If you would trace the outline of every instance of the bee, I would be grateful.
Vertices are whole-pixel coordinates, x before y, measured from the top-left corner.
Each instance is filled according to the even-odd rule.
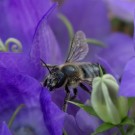
[[[45,79],[43,86],[46,87],[51,91],[55,90],[57,88],[64,87],[66,92],[66,95],[64,100],[63,111],[66,111],[67,109],[67,102],[68,100],[72,100],[76,98],[78,92],[77,89],[79,85],[83,90],[84,90],[89,93],[90,93],[89,89],[84,85],[85,81],[89,85],[91,86],[92,82],[92,80],[96,77],[100,75],[100,68],[98,63],[82,62],[79,61],[83,60],[89,51],[88,45],[86,41],[86,37],[83,31],[77,31],[70,45],[69,50],[68,56],[64,64],[58,65],[54,65],[54,66],[46,64],[44,61],[42,61],[45,66],[48,69],[49,73]],[[74,95],[71,98],[70,94],[70,90],[69,88],[70,86],[73,90]]]

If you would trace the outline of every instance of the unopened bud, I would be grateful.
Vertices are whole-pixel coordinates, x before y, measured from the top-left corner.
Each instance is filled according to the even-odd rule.
[[[128,100],[124,97],[122,97],[118,96],[118,91],[119,87],[116,80],[115,79],[112,75],[107,74],[100,77],[96,77],[93,81],[92,87],[93,87],[91,98],[92,105],[95,111],[100,118],[105,122],[115,124],[119,124],[123,118],[125,118],[127,116],[128,108]]]

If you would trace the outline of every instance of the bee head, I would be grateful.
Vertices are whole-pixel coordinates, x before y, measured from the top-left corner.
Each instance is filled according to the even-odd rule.
[[[64,83],[66,79],[66,78],[65,74],[58,69],[59,68],[55,68],[51,70],[51,72],[47,77],[44,83],[44,86],[47,86],[49,89],[51,91],[56,88],[57,88],[61,87]]]

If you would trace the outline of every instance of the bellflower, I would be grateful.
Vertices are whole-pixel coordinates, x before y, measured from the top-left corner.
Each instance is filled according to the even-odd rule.
[[[22,74],[18,74],[17,72],[11,71],[6,68],[1,66],[0,68],[1,78],[0,84],[1,92],[0,96],[1,104],[0,110],[1,114],[0,121],[1,121],[5,120],[8,123],[13,113],[17,107],[21,104],[25,104],[26,107],[19,113],[20,117],[16,117],[16,120],[15,120],[13,125],[12,126],[14,134],[21,134],[21,128],[24,128],[24,130],[28,128],[28,133],[31,132],[35,133],[35,135],[37,131],[33,131],[34,130],[36,125],[32,125],[35,124],[37,124],[38,121],[42,120],[42,117],[39,116],[37,117],[38,113],[37,112],[41,109],[38,109],[39,105],[38,104],[38,97],[41,87],[39,83],[35,80],[32,78],[26,75],[26,76]],[[38,118],[40,119],[32,119],[29,117],[30,115],[36,118]],[[33,113],[31,113],[30,109],[34,110],[33,111]],[[24,120],[24,116],[28,118]],[[42,125],[43,123],[42,121],[41,123],[42,127],[45,127]],[[37,122],[32,122],[33,120]],[[32,129],[33,129],[32,131],[31,130]],[[39,113],[40,115],[40,112]]]
[[[45,31],[44,35],[41,33],[39,34],[44,36],[47,38],[45,38],[41,36],[40,38],[43,39],[45,44],[40,44],[42,45],[40,49],[43,51],[43,57],[40,57],[38,47],[32,47],[31,55],[30,52],[28,54],[22,53],[17,53],[7,52],[5,53],[1,52],[0,54],[0,58],[1,62],[5,67],[10,69],[11,70],[19,72],[25,74],[27,74],[39,80],[43,79],[43,78],[45,71],[42,65],[41,66],[40,58],[45,58],[50,59],[51,63],[52,62],[56,59],[59,59],[60,55],[59,52],[59,48],[57,42],[56,42],[52,32],[49,26],[43,28],[43,31]],[[49,15],[55,7],[55,3],[44,15],[46,21],[47,16],[49,16]],[[54,45],[53,57],[50,58],[50,52],[52,49],[51,45]],[[33,46],[37,44],[35,42]],[[48,50],[47,52],[45,51]],[[39,38],[38,40],[40,40]],[[34,33],[33,34],[34,36]]]
[[[64,116],[63,114],[50,99],[49,94],[45,89],[44,91],[40,83],[36,80],[28,75],[26,75],[12,71],[6,68],[1,66],[0,69],[1,78],[0,85],[1,92],[0,97],[0,103],[1,101],[0,112],[1,114],[0,121],[5,121],[8,123],[12,115],[15,110],[20,104],[24,104],[25,106],[19,113],[16,117],[11,127],[13,134],[17,135],[26,134],[30,135],[31,134],[36,134],[34,135],[41,134],[39,135],[45,134],[50,135],[53,131],[55,135],[62,133],[62,124]],[[47,119],[43,119],[43,114],[41,110],[39,101],[39,97],[40,91],[43,96],[43,90],[44,92],[44,101],[40,101],[43,102],[42,108],[46,108],[42,110],[46,113],[45,117],[49,118]],[[49,121],[53,121],[55,120],[59,121],[59,125],[56,123],[49,123]],[[51,114],[48,112],[53,111],[57,112],[57,115]],[[48,104],[49,106],[46,105]]]
[[[4,43],[8,38],[12,37],[18,40],[22,43],[24,52],[28,52],[32,43],[32,38],[37,24],[40,19],[47,11],[52,5],[52,2],[49,0],[39,0],[38,2],[35,0],[27,1],[27,2],[22,0],[18,1],[19,0],[3,0],[5,1],[0,1],[0,21],[1,19],[0,28],[0,38]]]
[[[44,78],[43,77],[45,72],[44,71],[38,56],[35,58],[33,54],[30,58],[30,56],[23,53],[0,53],[0,75],[1,73],[0,80],[0,92],[1,90],[0,99],[1,103],[0,112],[1,114],[0,121],[5,121],[8,123],[13,113],[17,107],[21,104],[25,104],[26,107],[20,111],[21,112],[17,115],[11,128],[13,134],[17,135],[26,134],[30,135],[31,134],[41,134],[39,135],[45,134],[49,135],[51,134],[55,135],[62,134],[63,123],[64,115],[55,104],[54,105],[50,99],[49,92],[48,94],[45,88],[45,90],[44,90],[39,81]],[[55,45],[54,54],[55,57],[50,60],[54,61],[52,60],[59,57],[56,56],[60,55],[56,52],[59,50],[57,44],[53,44],[51,38],[47,40],[47,37],[53,37],[53,34],[49,28],[50,27],[45,27],[46,35],[46,40],[45,46],[48,51],[50,51],[49,44],[51,45]],[[41,106],[39,100],[39,96],[42,91],[46,91],[46,92],[44,92],[44,98],[45,99],[41,98]],[[44,57],[48,58],[48,53],[50,53],[48,52],[44,53]],[[50,113],[51,111],[56,112],[57,110],[57,115]],[[58,123],[52,123],[55,121],[59,121],[59,125],[56,124]],[[47,106],[48,103],[51,106]],[[45,14],[45,18],[46,16],[48,14]],[[47,43],[48,46],[46,46]]]

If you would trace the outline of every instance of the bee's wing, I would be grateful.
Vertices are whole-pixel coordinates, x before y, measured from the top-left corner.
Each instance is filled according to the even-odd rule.
[[[86,37],[84,33],[85,32],[79,31],[77,32],[76,33],[71,43],[69,50],[68,56],[66,62],[76,62],[81,60],[84,59],[84,58],[87,54],[89,50],[88,45],[86,42]]]

